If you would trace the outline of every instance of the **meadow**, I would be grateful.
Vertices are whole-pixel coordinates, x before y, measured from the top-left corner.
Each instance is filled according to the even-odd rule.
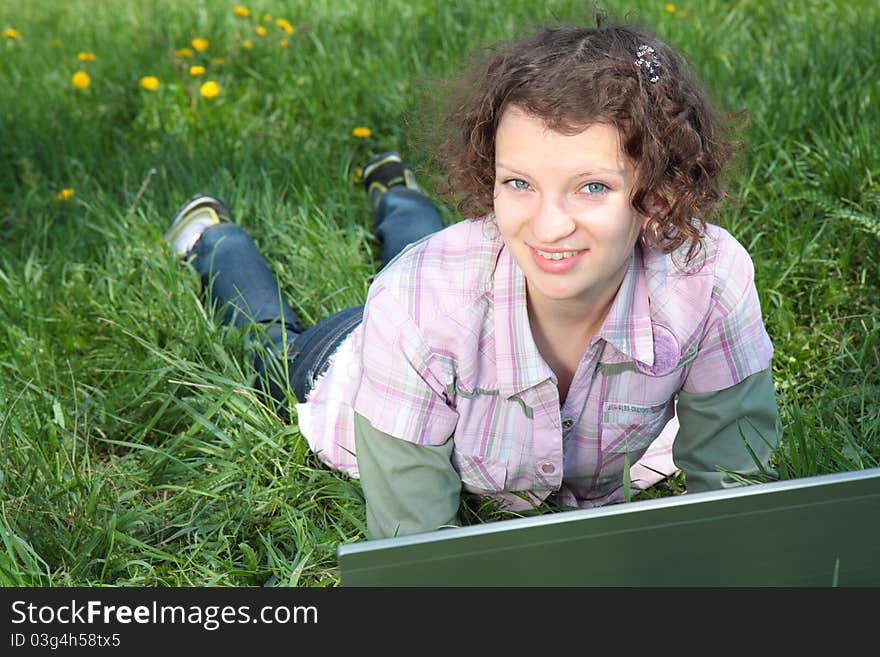
[[[47,0],[25,3],[0,0],[0,431],[0,584],[31,586],[337,586],[336,547],[366,537],[363,500],[358,482],[327,470],[309,451],[294,422],[286,425],[254,395],[248,348],[239,332],[222,327],[199,293],[199,282],[167,249],[161,237],[178,206],[197,191],[223,197],[263,250],[305,325],[364,299],[378,256],[358,169],[373,153],[397,149],[412,163],[429,195],[441,178],[423,146],[429,128],[422,112],[438,92],[433,80],[454,75],[473,48],[553,21],[592,22],[592,3],[571,0],[443,2],[436,0],[262,0],[240,6],[219,0]],[[741,148],[730,177],[731,197],[717,218],[751,251],[767,327],[775,346],[773,367],[784,438],[773,460],[782,479],[860,469],[880,465],[880,3],[873,0],[710,0],[688,3],[608,0],[600,5],[619,19],[642,20],[686,52],[723,111],[739,112]],[[506,517],[489,506],[466,509],[469,523]],[[443,204],[444,219],[458,222],[454,207]],[[675,482],[648,495],[677,493]]]

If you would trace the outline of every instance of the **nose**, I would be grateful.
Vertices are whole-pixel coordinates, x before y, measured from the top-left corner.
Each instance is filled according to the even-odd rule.
[[[548,197],[543,197],[531,223],[532,232],[535,238],[543,244],[549,245],[568,237],[575,229],[575,223],[567,211],[563,203],[556,199]]]

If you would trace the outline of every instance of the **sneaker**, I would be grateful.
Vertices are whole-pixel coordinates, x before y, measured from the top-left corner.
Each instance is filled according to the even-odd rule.
[[[363,167],[363,183],[374,213],[376,212],[382,197],[389,188],[396,185],[402,185],[408,188],[420,191],[415,179],[413,171],[405,166],[399,155],[395,152],[388,152],[377,155]]]
[[[184,257],[189,253],[204,231],[211,226],[219,223],[232,221],[231,214],[224,202],[218,198],[206,195],[196,195],[187,201],[178,211],[163,238],[174,250],[179,256]]]

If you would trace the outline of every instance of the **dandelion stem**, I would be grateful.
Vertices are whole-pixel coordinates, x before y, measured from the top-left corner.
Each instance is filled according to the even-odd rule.
[[[146,190],[152,177],[157,171],[156,167],[151,167],[148,172],[139,189],[134,200],[128,210],[128,215],[131,216],[134,214],[136,207]]]

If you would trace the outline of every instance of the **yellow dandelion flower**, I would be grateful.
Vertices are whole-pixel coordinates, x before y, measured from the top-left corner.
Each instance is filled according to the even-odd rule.
[[[272,22],[272,18],[271,14],[267,13],[264,13],[262,17],[263,22],[267,23],[271,23]]]
[[[362,183],[363,174],[363,170],[361,166],[357,166],[352,169],[349,172],[348,178],[350,183],[356,185]]]
[[[160,83],[157,77],[153,76],[142,76],[139,81],[139,86],[144,89],[148,91],[155,91],[159,88]]]
[[[248,40],[243,41],[242,46],[246,49],[251,49],[255,46],[254,45],[253,41],[248,39]]]
[[[352,131],[352,135],[357,138],[366,138],[370,137],[372,133],[370,127],[360,126],[356,126]]]
[[[291,24],[288,20],[282,18],[278,18],[276,22],[277,26],[284,30],[288,35],[292,34],[294,30]]]
[[[677,12],[677,16],[680,18],[684,18],[686,15],[686,11],[684,10],[680,10]]]
[[[95,62],[96,58],[95,54],[88,52],[79,52],[77,55],[77,59],[82,62]]]
[[[194,53],[190,48],[185,47],[183,48],[179,48],[174,51],[175,56],[181,58],[191,58]]]
[[[90,86],[91,81],[89,76],[86,72],[82,71],[78,71],[74,73],[71,79],[72,84],[79,89],[84,89]]]
[[[191,44],[194,49],[199,52],[202,52],[208,48],[209,43],[207,39],[203,38],[196,38],[192,40]]]
[[[211,99],[216,97],[219,93],[220,89],[218,84],[214,80],[208,81],[201,85],[200,91],[201,96],[207,99]]]
[[[255,30],[257,34],[261,37],[265,36],[267,32],[266,28],[262,25],[258,25]]]
[[[215,57],[211,59],[211,64],[215,66],[220,66],[226,63],[226,62],[225,58],[221,57]]]
[[[3,32],[3,36],[8,39],[20,39],[21,35],[16,29],[12,28],[6,28]]]
[[[279,46],[283,48],[287,48],[290,45],[288,40],[285,38],[281,38],[279,41]]]
[[[233,9],[234,14],[238,16],[243,18],[247,18],[251,16],[251,12],[248,8],[241,6],[234,6]]]
[[[74,189],[70,188],[65,188],[56,193],[56,198],[61,201],[68,201],[73,197],[75,193]]]
[[[675,13],[676,9],[675,5],[671,3],[666,3],[664,9],[669,13]]]
[[[206,70],[204,66],[196,65],[192,65],[189,70],[191,76],[199,76],[204,74]]]

